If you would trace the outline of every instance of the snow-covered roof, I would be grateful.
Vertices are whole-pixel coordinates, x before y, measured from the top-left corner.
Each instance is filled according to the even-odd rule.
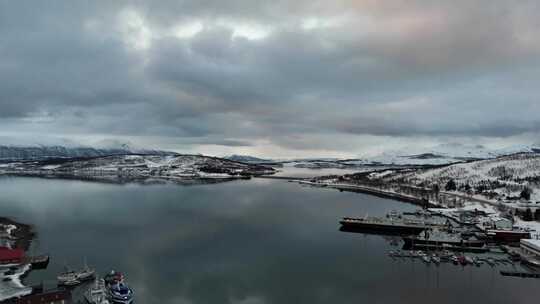
[[[540,251],[540,240],[536,239],[521,239],[521,244],[524,245],[525,245],[538,251],[539,253]]]

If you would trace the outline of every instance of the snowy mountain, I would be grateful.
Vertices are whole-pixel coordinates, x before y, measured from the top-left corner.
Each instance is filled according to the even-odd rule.
[[[86,179],[117,182],[168,180],[175,181],[210,179],[222,179],[243,178],[258,175],[274,173],[274,169],[264,166],[241,163],[219,158],[197,155],[161,155],[129,154],[127,155],[117,155],[80,159],[55,159],[36,161],[13,162],[0,165],[0,174],[5,174],[23,176],[55,177],[81,179]]]
[[[176,153],[172,152],[149,150],[137,150],[124,146],[117,148],[100,149],[89,147],[76,147],[54,146],[4,146],[0,146],[0,161],[33,160],[42,160],[56,158],[78,158],[97,157],[113,155],[138,154],[169,155],[175,155]]]

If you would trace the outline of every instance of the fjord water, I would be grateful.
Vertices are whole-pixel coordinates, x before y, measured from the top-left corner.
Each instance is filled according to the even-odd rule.
[[[390,210],[415,210],[414,206],[390,200],[355,193],[341,192],[329,189],[304,187],[278,180],[256,179],[207,185],[184,186],[172,185],[117,185],[87,182],[30,178],[1,178],[0,183],[0,214],[33,224],[38,234],[35,252],[49,252],[52,258],[48,270],[31,272],[27,282],[52,281],[65,264],[80,266],[85,258],[102,273],[112,268],[125,272],[136,293],[137,303],[436,303],[529,303],[540,296],[538,280],[501,277],[497,270],[486,266],[464,268],[448,264],[439,267],[427,266],[419,261],[394,261],[385,255],[399,239],[384,238],[380,236],[339,232],[338,219],[343,216],[383,215]]]

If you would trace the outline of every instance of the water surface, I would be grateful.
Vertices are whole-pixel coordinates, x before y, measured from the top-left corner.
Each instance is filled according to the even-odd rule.
[[[385,254],[392,246],[388,239],[378,236],[339,232],[338,219],[343,216],[383,215],[389,210],[415,210],[411,205],[356,193],[341,192],[330,189],[305,187],[279,180],[255,179],[208,185],[185,186],[171,185],[114,185],[86,182],[29,178],[1,178],[0,183],[0,213],[34,225],[39,237],[35,251],[50,252],[52,259],[47,271],[33,271],[27,279],[33,282],[52,281],[65,263],[74,266],[82,264],[84,257],[102,273],[112,268],[125,272],[139,303],[390,303],[529,303],[540,296],[538,280],[500,277],[497,270],[489,267],[427,266],[419,261],[393,261]]]

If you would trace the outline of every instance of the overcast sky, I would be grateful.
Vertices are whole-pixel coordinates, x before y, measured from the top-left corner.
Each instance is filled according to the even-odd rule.
[[[284,1],[198,0],[162,1],[0,1],[0,144],[49,143],[104,145],[127,142],[135,146],[220,155],[235,153],[272,157],[328,156],[351,157],[411,146],[426,147],[448,142],[476,143],[496,147],[518,144],[530,144],[540,142],[540,1],[459,1],[305,0]]]

